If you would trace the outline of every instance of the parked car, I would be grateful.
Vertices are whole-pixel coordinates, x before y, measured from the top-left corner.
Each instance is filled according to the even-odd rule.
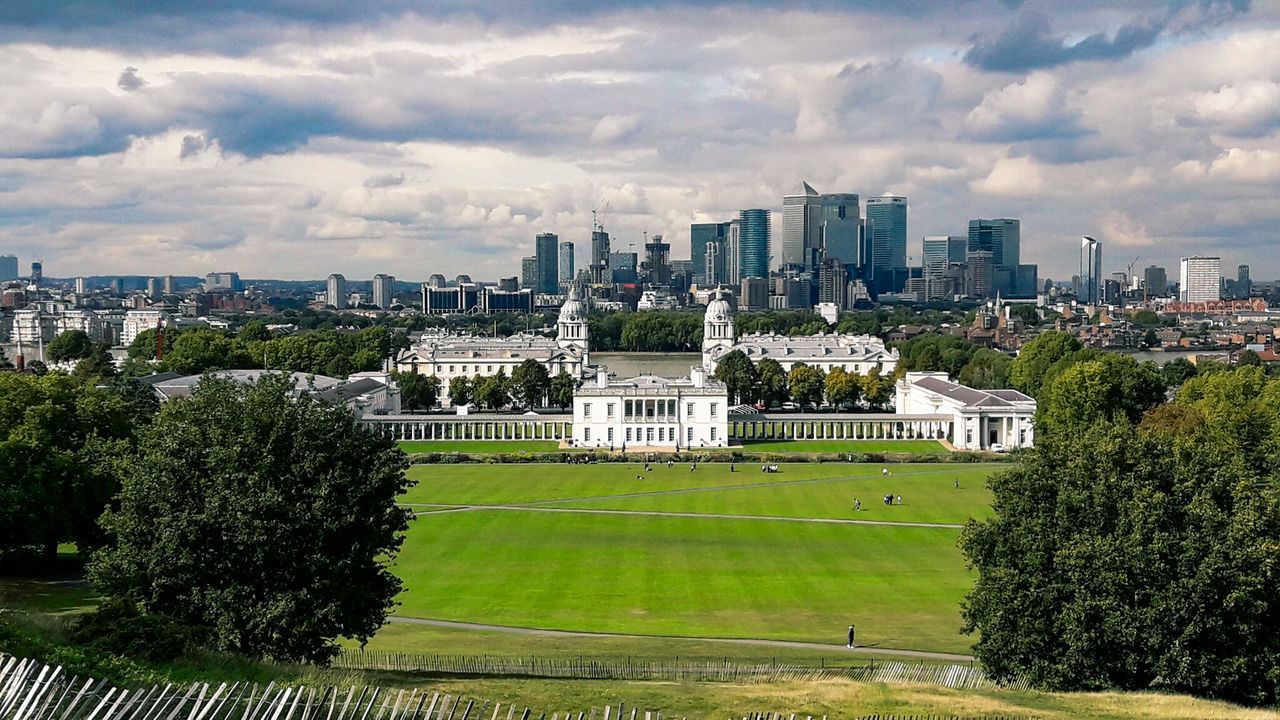
[[[1001,444],[997,443],[990,444],[990,450],[995,453],[1005,453],[1005,447]]]

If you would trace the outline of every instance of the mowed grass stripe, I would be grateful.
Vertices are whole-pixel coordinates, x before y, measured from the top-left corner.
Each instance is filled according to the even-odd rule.
[[[741,449],[746,452],[783,452],[806,453],[847,452],[862,453],[903,453],[944,454],[950,452],[940,442],[932,440],[745,440]]]
[[[510,441],[477,440],[465,441],[434,440],[436,441],[402,441],[397,443],[401,450],[409,454],[422,453],[450,453],[455,452],[464,454],[471,453],[480,454],[495,453],[544,452],[555,452],[561,450],[558,441],[528,441],[524,440]]]
[[[956,524],[965,522],[970,517],[981,519],[991,516],[991,495],[984,484],[991,469],[984,467],[960,466],[902,472],[899,465],[890,477],[870,476],[721,489],[703,488],[696,492],[611,497],[550,503],[554,507],[767,516]],[[895,495],[895,504],[885,506],[882,499],[887,493]],[[861,499],[861,511],[854,511],[854,498]],[[904,504],[896,505],[899,494]]]
[[[830,525],[693,518],[474,511],[423,516],[413,522],[395,570],[407,583],[399,615],[555,629],[688,637],[740,637],[835,643],[851,622],[858,624],[862,641],[882,647],[965,652],[971,641],[959,635],[958,604],[971,582],[955,546],[956,531],[932,528]]]

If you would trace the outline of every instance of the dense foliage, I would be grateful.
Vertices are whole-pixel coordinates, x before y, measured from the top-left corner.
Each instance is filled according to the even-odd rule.
[[[402,583],[386,568],[400,546],[410,515],[395,502],[408,486],[405,457],[390,440],[359,427],[348,409],[304,394],[295,398],[293,382],[271,374],[252,386],[206,377],[190,398],[171,401],[140,435],[138,453],[123,465],[119,505],[101,518],[113,542],[95,553],[88,569],[92,583],[106,595],[138,601],[148,612],[170,616],[180,624],[210,628],[214,647],[253,656],[298,661],[326,662],[339,650],[334,640],[342,635],[366,641],[382,624]]]
[[[975,345],[962,336],[942,334],[923,334],[911,339],[893,344],[900,354],[896,375],[911,371],[942,371],[963,384],[980,389],[996,389],[1009,387],[1009,370],[1014,358],[1005,353]]]
[[[1121,355],[1073,363],[1066,349],[1066,370],[1029,373],[1024,377],[1053,376],[1041,393],[1042,422],[1037,425],[1037,445],[1020,466],[992,477],[994,518],[966,526],[960,545],[979,577],[962,610],[967,630],[981,633],[974,652],[997,677],[1023,673],[1039,684],[1057,689],[1161,688],[1248,703],[1273,704],[1280,697],[1280,509],[1276,460],[1280,457],[1280,381],[1269,380],[1260,368],[1220,370],[1186,380],[1173,403],[1162,404],[1162,375]]]

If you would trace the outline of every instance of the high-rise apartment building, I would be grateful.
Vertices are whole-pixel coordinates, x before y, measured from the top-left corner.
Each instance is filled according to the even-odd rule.
[[[610,240],[607,232],[597,227],[592,233],[591,248],[591,263],[590,268],[591,282],[595,284],[612,284],[612,277],[609,271]]]
[[[704,246],[703,259],[704,270],[700,282],[707,286],[711,286],[721,283],[727,282],[725,271],[726,240],[721,239],[707,241]]]
[[[327,278],[326,299],[326,304],[338,309],[343,309],[347,307],[347,298],[346,281],[344,276],[340,274],[332,274]]]
[[[575,247],[573,243],[569,241],[562,241],[559,245],[559,279],[561,283],[574,281],[575,273],[575,262],[574,253]]]
[[[833,303],[840,309],[846,308],[846,301],[849,273],[841,258],[833,257],[827,257],[819,266],[818,303]]]
[[[724,267],[724,277],[722,281],[736,286],[740,283],[741,275],[741,234],[742,226],[741,219],[730,221],[724,244],[725,248],[723,261]]]
[[[767,277],[755,276],[744,276],[740,283],[739,306],[747,310],[763,310],[768,308],[769,298]]]
[[[670,244],[663,241],[662,235],[655,235],[645,243],[645,256],[644,269],[647,283],[655,285],[670,285],[672,280],[672,271],[669,260],[670,252]]]
[[[535,239],[535,255],[537,263],[537,278],[534,286],[535,292],[550,294],[558,292],[559,283],[558,260],[559,244],[558,235],[551,233],[539,233]]]
[[[717,281],[710,280],[710,270],[706,265],[708,254],[707,248],[710,244],[723,243],[726,239],[730,223],[695,223],[690,225],[690,256],[693,263],[693,273],[697,282],[712,284]],[[720,259],[724,256],[723,247],[719,252]],[[719,272],[723,274],[723,266]]]
[[[539,265],[537,256],[527,256],[522,258],[521,263],[521,278],[520,285],[522,289],[536,290],[538,283],[538,269]]]
[[[967,273],[966,278],[966,294],[971,297],[979,299],[992,297],[994,288],[994,254],[990,251],[980,250],[966,252]]]
[[[1101,303],[1103,290],[1102,281],[1102,244],[1097,240],[1089,236],[1083,236],[1081,240],[1080,253],[1080,271],[1081,285],[1077,290],[1078,300],[1087,305],[1097,305]]]
[[[163,291],[165,295],[172,295],[177,293],[177,285],[176,278],[171,275],[166,275],[163,280]]]
[[[780,258],[780,266],[785,269],[794,269],[800,271],[812,270],[815,266],[815,257],[821,245],[822,196],[806,182],[802,182],[801,193],[783,196],[783,225]]]
[[[75,293],[78,295],[83,295],[87,294],[87,279],[82,276],[80,277],[76,277],[74,283]]]
[[[146,279],[146,296],[154,300],[159,298],[161,295],[161,282],[160,278],[150,277]]]
[[[986,250],[992,253],[995,266],[1013,267],[1020,263],[1020,221],[1016,219],[1000,218],[998,219],[974,219],[969,221],[968,242],[968,250]]]
[[[892,287],[895,269],[906,267],[907,198],[899,196],[880,196],[866,199],[866,233],[872,249],[872,274],[877,286],[876,292],[895,292],[897,288]]]
[[[372,303],[380,309],[390,309],[393,299],[393,287],[395,280],[393,276],[382,274],[376,274],[372,280]]]
[[[18,258],[14,255],[0,255],[0,282],[18,280]]]
[[[738,266],[740,278],[758,277],[767,278],[769,274],[770,246],[770,211],[766,209],[746,209],[739,212],[739,233]]]
[[[37,287],[42,283],[43,277],[43,271],[42,262],[35,261],[31,263],[30,284]]]
[[[1181,257],[1180,264],[1180,301],[1185,302],[1197,302],[1216,301],[1220,299],[1221,278],[1220,257],[1202,256]]]
[[[1147,297],[1162,297],[1166,295],[1168,291],[1168,283],[1166,269],[1159,266],[1151,265],[1144,268],[1143,281],[1143,285]]]

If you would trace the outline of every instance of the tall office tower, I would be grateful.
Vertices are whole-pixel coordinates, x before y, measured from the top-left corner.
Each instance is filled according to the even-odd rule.
[[[858,194],[823,194],[821,198],[820,223],[820,242],[823,258],[838,258],[854,277],[863,277],[868,273],[871,262],[871,253],[866,241],[865,228],[861,214]]]
[[[898,196],[869,197],[866,201],[866,224],[872,252],[872,274],[877,283],[876,292],[893,292],[899,288],[892,287],[895,269],[906,267],[907,198]]]
[[[646,280],[649,284],[658,285],[670,285],[672,280],[672,270],[669,262],[670,244],[663,241],[662,235],[654,235],[645,245],[646,258],[645,262]]]
[[[818,302],[823,303],[833,303],[839,308],[843,310],[846,306],[847,289],[849,274],[842,259],[837,257],[828,257],[819,265]]]
[[[447,279],[441,273],[435,273],[430,275],[425,285],[430,288],[435,289],[441,289],[447,287]]]
[[[993,253],[994,265],[1002,267],[1016,267],[1020,261],[1020,221],[1016,219],[1000,218],[998,219],[974,219],[969,221],[968,240],[967,250],[987,250]]]
[[[1102,244],[1097,240],[1089,236],[1083,236],[1081,240],[1080,253],[1080,274],[1081,282],[1077,293],[1079,301],[1087,305],[1098,305],[1102,300]]]
[[[525,289],[536,290],[538,283],[538,267],[539,265],[537,256],[527,256],[522,258],[521,265],[521,276],[520,285],[521,289]]]
[[[559,243],[559,280],[561,283],[572,282],[575,276],[575,270],[574,253],[575,247],[573,243],[568,241],[564,241]]]
[[[344,276],[340,274],[332,274],[327,278],[326,299],[326,304],[332,306],[337,309],[343,309],[347,307],[347,298],[346,281]]]
[[[18,258],[14,255],[0,255],[0,282],[9,281],[18,279]]]
[[[1185,302],[1197,302],[1216,301],[1220,299],[1221,274],[1219,257],[1199,256],[1181,257],[1180,274],[1180,301]]]
[[[121,278],[112,278],[109,283],[110,290],[113,295],[118,296],[123,294],[123,282]]]
[[[43,278],[42,267],[42,262],[36,261],[31,264],[30,284],[38,287],[41,283]]]
[[[695,223],[690,225],[690,250],[693,263],[693,271],[696,281],[707,284],[715,284],[707,277],[710,270],[706,265],[707,248],[709,244],[718,242],[723,244],[729,230],[730,222],[721,223]]]
[[[177,293],[177,285],[176,278],[171,275],[166,275],[163,280],[163,291],[165,295],[172,295]]]
[[[161,282],[159,278],[151,277],[146,278],[146,295],[153,300],[159,298],[161,293]]]
[[[801,193],[783,196],[783,227],[779,267],[801,271],[813,270],[815,266],[815,255],[821,246],[822,196],[806,182],[802,182]]]
[[[743,276],[740,284],[739,307],[749,310],[763,310],[768,308],[769,299],[768,284],[767,278],[758,276]]]
[[[1239,264],[1237,270],[1237,295],[1242,298],[1248,298],[1251,293],[1251,289],[1250,268],[1248,264]]]
[[[1166,269],[1159,266],[1151,265],[1144,268],[1143,284],[1147,297],[1161,297],[1165,296],[1168,290],[1168,285]]]
[[[723,258],[724,272],[724,279],[720,282],[726,282],[735,286],[739,284],[741,277],[741,236],[742,224],[740,220],[734,220],[729,223],[729,227],[724,244],[725,249]]]
[[[552,233],[539,233],[535,239],[535,255],[537,262],[537,279],[535,285],[535,292],[550,294],[558,292],[559,284],[558,261],[558,249],[559,243],[558,236]]]
[[[946,280],[949,268],[954,264],[965,263],[968,246],[968,238],[961,236],[925,236],[922,241],[922,276],[925,282],[925,294],[927,299],[932,300],[947,297],[949,284]]]
[[[766,209],[746,209],[739,212],[739,278],[757,277],[766,279],[769,274],[770,246],[770,211]]]
[[[392,276],[384,274],[378,274],[373,277],[372,284],[372,302],[380,309],[390,309],[393,299],[393,289],[395,278]]]
[[[707,286],[713,286],[720,283],[726,282],[725,265],[726,239],[717,239],[706,242],[704,246],[703,259],[704,270],[700,282]]]
[[[76,277],[74,282],[75,284],[75,293],[78,295],[83,295],[87,294],[87,281],[85,277]]]
[[[977,250],[966,252],[966,262],[968,271],[966,277],[967,295],[977,299],[987,298],[993,296],[994,274],[994,256],[991,251]]]
[[[590,267],[592,284],[612,284],[612,277],[609,271],[610,242],[608,233],[598,228],[592,231],[591,244],[591,263]]]

